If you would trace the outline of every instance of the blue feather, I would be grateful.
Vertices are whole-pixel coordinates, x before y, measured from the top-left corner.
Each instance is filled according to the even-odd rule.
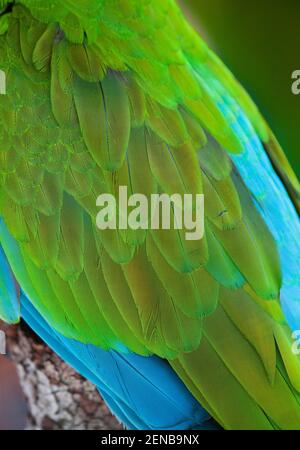
[[[114,351],[105,352],[91,345],[85,345],[64,337],[50,327],[26,297],[22,293],[22,316],[34,330],[50,347],[79,372],[96,385],[113,412],[130,429],[187,429],[208,427],[208,415],[191,395],[166,362],[154,356],[146,358],[129,353],[121,354]],[[285,189],[274,170],[255,131],[243,111],[216,80],[214,88],[218,95],[218,106],[225,117],[235,117],[231,124],[233,130],[244,144],[244,152],[239,155],[232,155],[232,159],[256,202],[257,207],[268,225],[277,243],[283,272],[283,283],[281,298],[286,317],[293,329],[300,329],[300,225],[299,218]],[[22,279],[27,280],[23,273],[27,271],[22,263],[17,245],[8,232],[4,224],[0,222],[0,238],[18,279],[18,273],[22,273]],[[23,288],[29,298],[33,298],[35,294],[26,282]],[[7,279],[8,266],[2,263],[3,279]]]
[[[245,144],[243,153],[236,155],[230,155],[233,161],[254,199],[257,207],[269,228],[276,242],[280,257],[283,279],[281,294],[281,303],[287,320],[291,328],[295,330],[300,329],[300,220],[293,204],[282,182],[274,170],[262,144],[246,115],[233,98],[229,96],[220,83],[218,89],[220,98],[218,106],[225,117],[229,114],[234,114],[235,120],[231,125],[232,129]]]
[[[21,299],[21,308],[22,316],[34,331],[60,356],[86,378],[93,382],[97,386],[113,412],[130,429],[189,429],[201,426],[209,417],[184,386],[167,362],[156,357],[144,357],[131,353],[123,354],[112,351],[104,351],[91,345],[85,345],[73,340],[64,337],[53,330],[36,310],[23,293]]]
[[[2,248],[0,246],[0,271],[1,275],[0,280],[0,319],[8,323],[13,324],[18,322],[20,318],[20,305],[17,287],[12,273]]]
[[[198,427],[210,417],[208,415],[192,396],[166,361],[156,357],[144,357],[130,353],[127,349],[125,353],[118,353],[114,351],[107,352],[93,346],[83,344],[65,337],[49,325],[42,316],[42,311],[37,311],[27,298],[36,298],[36,304],[40,303],[32,287],[16,241],[11,237],[4,222],[0,219],[0,241],[9,260],[17,279],[22,279],[23,283],[22,287],[25,292],[21,296],[21,314],[30,326],[51,348],[80,373],[95,384],[105,398],[110,399],[111,408],[120,419],[124,423],[130,428],[159,429],[186,429]],[[4,269],[9,271],[8,264]],[[6,272],[0,275],[5,277]]]

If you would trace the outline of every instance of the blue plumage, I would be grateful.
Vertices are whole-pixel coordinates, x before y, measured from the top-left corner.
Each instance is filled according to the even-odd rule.
[[[10,268],[3,250],[0,245],[0,269],[1,273],[0,280],[0,299],[5,299],[5,301],[0,301],[0,318],[8,323],[13,324],[19,322],[20,312],[17,286],[14,280],[13,275]]]
[[[33,306],[25,295],[21,293],[21,310],[22,316],[32,329],[57,353],[80,373],[95,384],[112,411],[130,429],[187,429],[209,427],[208,415],[192,396],[166,362],[156,357],[142,357],[129,352],[122,354],[112,351],[104,351],[91,345],[85,345],[64,337],[49,326],[40,313]],[[282,299],[287,318],[293,330],[299,328],[300,318],[300,309],[297,305],[300,294],[299,290],[300,242],[300,224],[293,206],[281,182],[275,173],[256,134],[240,109],[235,108],[237,121],[234,125],[238,133],[244,133],[250,141],[243,154],[232,157],[245,182],[252,193],[257,205],[275,238],[279,249],[283,271]],[[0,249],[0,294],[2,298],[10,298],[10,311],[5,311],[6,316],[12,323],[17,319],[18,305],[14,280],[2,249]],[[0,239],[13,265],[13,269],[16,274],[26,270],[20,257],[18,247],[9,234],[3,222],[0,222]],[[226,116],[226,101],[221,106]],[[34,295],[32,289],[28,289],[27,295]],[[0,317],[4,315],[0,305]],[[2,308],[8,302],[1,302]],[[23,287],[27,290],[26,283]]]
[[[73,340],[65,338],[53,330],[49,326],[23,294],[21,300],[22,316],[34,331],[59,355],[85,377],[97,385],[101,393],[116,416],[131,429],[185,429],[197,427],[205,422],[208,418],[207,413],[201,408],[166,362],[156,357],[144,357],[129,353],[124,355],[113,351],[104,351],[91,345],[85,345]]]
[[[129,429],[187,429],[201,426],[208,418],[207,414],[196,401],[166,362],[156,357],[142,357],[131,353],[121,354],[114,351],[104,351],[91,345],[85,345],[64,337],[52,329],[22,292],[21,297],[21,312],[24,319],[35,332],[60,356],[86,378],[93,382],[98,388],[113,412]],[[14,281],[2,248],[0,248],[0,268],[1,272],[0,285],[0,296],[6,300],[1,302],[1,305],[7,305],[7,296],[11,296],[15,290]],[[18,301],[15,294],[14,302]]]

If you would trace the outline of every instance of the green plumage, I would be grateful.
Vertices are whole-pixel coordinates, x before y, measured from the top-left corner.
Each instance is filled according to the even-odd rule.
[[[244,91],[188,24],[173,1],[95,0],[59,1],[25,0],[14,5],[11,13],[0,18],[0,67],[7,73],[7,95],[0,98],[0,211],[10,232],[17,242],[24,261],[22,271],[10,254],[9,260],[19,282],[37,308],[53,326],[65,335],[83,342],[118,350],[120,341],[131,350],[143,355],[155,354],[168,359],[191,391],[225,428],[300,428],[299,388],[299,362],[288,345],[279,302],[281,277],[276,245],[227,153],[240,153],[253,136],[234,132],[231,126],[236,119],[234,110],[226,115],[218,107],[222,87],[243,109],[258,136],[269,148],[276,147],[276,154],[281,154],[258,111]],[[120,185],[126,185],[130,194],[143,193],[149,198],[152,193],[204,193],[207,204],[205,208],[205,237],[200,241],[184,240],[184,230],[96,230],[97,196],[106,192],[116,194]],[[290,171],[284,160],[282,170]]]

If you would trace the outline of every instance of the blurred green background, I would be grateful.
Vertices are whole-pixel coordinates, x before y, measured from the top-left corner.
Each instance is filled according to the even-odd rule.
[[[182,0],[181,2],[189,18],[236,76],[254,99],[271,126],[284,149],[296,173],[300,177],[300,95],[296,96],[292,94],[291,89],[292,82],[291,75],[294,70],[300,69],[300,0]]]

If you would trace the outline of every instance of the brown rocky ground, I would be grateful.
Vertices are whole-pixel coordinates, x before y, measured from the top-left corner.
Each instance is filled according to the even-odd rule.
[[[0,323],[0,329],[5,331],[7,338],[7,356],[15,365],[26,401],[27,408],[26,429],[63,430],[73,429],[114,430],[122,428],[102,401],[95,387],[80,376],[56,355],[36,336],[24,324],[17,326],[6,326]],[[22,423],[22,419],[17,423]]]

